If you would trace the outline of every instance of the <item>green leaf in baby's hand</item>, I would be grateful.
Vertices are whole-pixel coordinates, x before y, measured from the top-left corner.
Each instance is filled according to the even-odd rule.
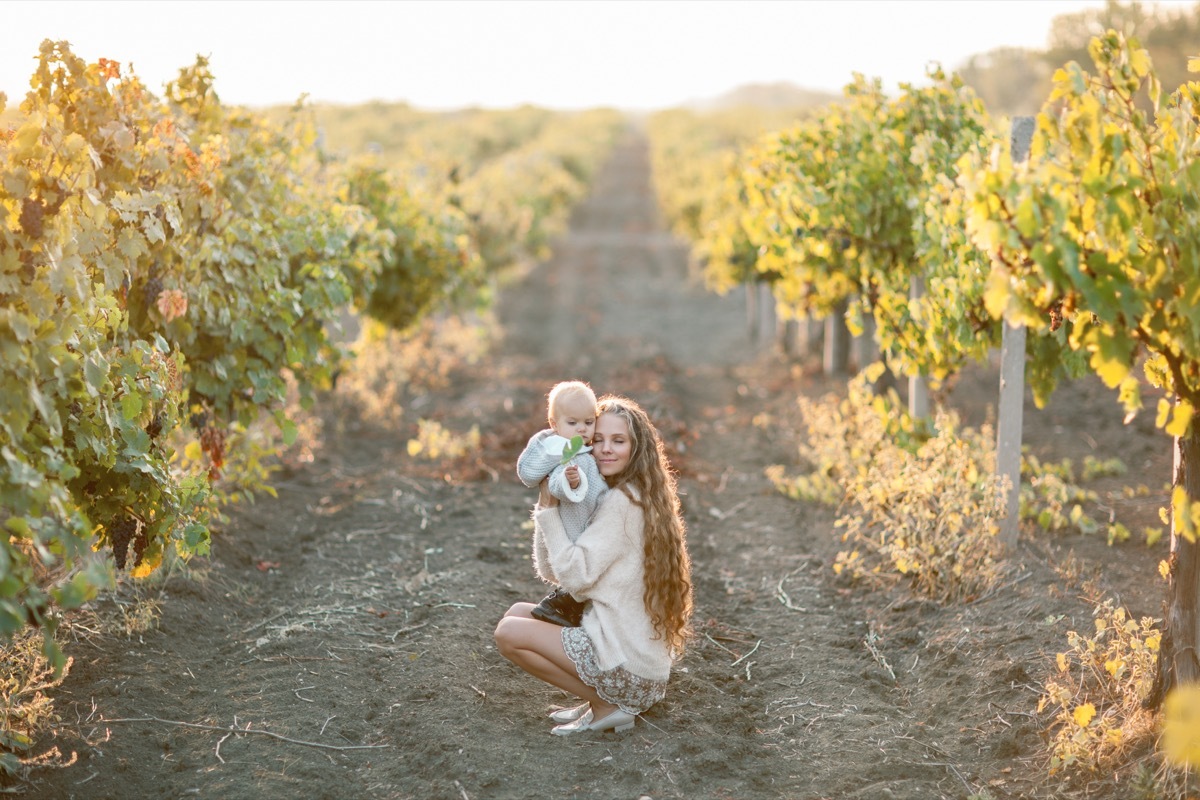
[[[570,439],[568,444],[564,447],[561,458],[560,463],[565,464],[583,449],[583,440],[581,436],[575,435]]]

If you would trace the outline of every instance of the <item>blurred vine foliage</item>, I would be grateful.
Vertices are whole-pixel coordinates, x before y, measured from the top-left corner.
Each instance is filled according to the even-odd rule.
[[[934,70],[929,88],[902,87],[900,98],[885,98],[878,83],[858,78],[846,89],[847,101],[749,147],[739,156],[740,172],[727,186],[726,212],[700,231],[710,281],[719,288],[756,276],[771,283],[780,308],[800,316],[833,314],[848,300],[851,325],[872,314],[883,354],[892,368],[941,380],[998,345],[1003,319],[1028,326],[1026,376],[1040,405],[1060,380],[1090,370],[1115,391],[1130,416],[1142,409],[1144,384],[1156,388],[1156,425],[1176,440],[1179,468],[1168,508],[1173,530],[1172,557],[1160,570],[1170,583],[1161,646],[1152,621],[1138,624],[1138,635],[1155,642],[1138,673],[1151,686],[1116,688],[1123,702],[1100,714],[1087,686],[1053,700],[1068,709],[1054,762],[1060,768],[1091,761],[1075,751],[1064,757],[1063,742],[1086,750],[1124,740],[1130,708],[1165,706],[1175,761],[1195,766],[1196,715],[1172,721],[1172,711],[1200,680],[1198,597],[1200,593],[1200,440],[1195,422],[1200,403],[1200,157],[1200,81],[1164,94],[1147,53],[1136,41],[1112,30],[1091,40],[1092,73],[1072,60],[1055,73],[1053,89],[1037,119],[1030,156],[1021,162],[961,80]],[[852,458],[833,473],[819,460],[817,474],[797,481],[772,472],[781,489],[808,497],[834,497],[848,485],[864,509],[880,479],[856,485],[865,458]],[[931,575],[909,538],[885,541],[897,572]],[[1090,528],[1075,499],[1064,494],[1062,522]],[[924,551],[944,557],[965,540],[956,536]],[[853,517],[847,532],[874,531],[875,516]],[[972,504],[940,491],[935,496],[959,506],[937,510],[960,514]],[[852,551],[838,561],[843,570],[861,569],[862,552]],[[1059,525],[1058,513],[1046,508],[1037,518],[1045,528]],[[905,471],[904,486],[920,485],[925,472]],[[880,530],[906,532],[912,527],[888,518]],[[913,278],[925,284],[924,296],[908,297]],[[1103,667],[1115,676],[1122,666],[1114,656]],[[1110,542],[1129,533],[1112,525]]]
[[[268,490],[254,465],[296,432],[282,411],[290,375],[306,400],[327,381],[338,357],[325,332],[336,310],[370,291],[387,239],[363,208],[337,201],[312,151],[313,132],[298,119],[285,129],[219,104],[205,59],[182,71],[160,100],[111,60],[88,65],[61,42],[44,42],[18,124],[0,133],[0,211],[0,350],[0,519],[9,534],[0,545],[0,633],[10,634],[26,624],[53,625],[50,603],[76,607],[112,578],[107,560],[86,557],[90,551],[109,546],[118,569],[130,565],[135,576],[153,571],[172,547],[185,557],[207,551],[211,513],[230,492],[216,484],[231,456],[245,469],[242,490]],[[264,413],[275,416],[276,434],[263,438],[238,435]],[[243,452],[231,453],[230,441],[241,442]]]
[[[1169,590],[1156,672],[1146,703],[1155,709],[1176,689],[1200,683],[1198,598],[1200,591],[1200,441],[1195,416],[1200,404],[1200,308],[1195,300],[1200,293],[1200,149],[1200,82],[1189,82],[1168,95],[1163,92],[1146,49],[1114,30],[1090,42],[1094,73],[1071,61],[1056,73],[1054,88],[1038,121],[1029,164],[1017,165],[1003,152],[994,160],[966,165],[961,181],[968,198],[967,232],[994,265],[984,296],[991,314],[1006,314],[1036,328],[1059,328],[1105,384],[1115,389],[1130,417],[1143,408],[1143,381],[1157,389],[1156,426],[1173,439],[1177,465],[1169,507],[1161,516],[1172,525],[1171,559],[1162,566]],[[1200,59],[1192,59],[1191,69],[1200,69]]]
[[[1196,239],[1200,160],[1195,153],[1200,136],[1200,83],[1190,82],[1168,97],[1163,95],[1146,50],[1113,31],[1092,41],[1095,75],[1073,61],[1057,72],[1047,107],[1056,113],[1040,113],[1028,165],[1014,165],[1006,152],[994,159],[965,162],[962,183],[969,204],[965,230],[994,266],[986,288],[986,304],[993,315],[1007,314],[1034,328],[1066,330],[1068,346],[1085,354],[1093,371],[1113,389],[1131,414],[1142,408],[1141,383],[1135,368],[1144,355],[1144,377],[1164,392],[1157,405],[1157,425],[1173,436],[1188,436],[1200,398],[1200,343],[1197,339],[1200,244]],[[1152,101],[1153,112],[1143,111],[1137,103],[1143,95]],[[1188,532],[1190,513],[1179,519]]]
[[[377,164],[360,160],[347,166],[345,172],[347,200],[367,210],[381,227],[391,235],[391,240],[382,257],[382,264],[373,288],[361,306],[367,315],[397,331],[406,331],[431,307],[441,301],[456,299],[461,301],[480,282],[482,265],[471,236],[469,224],[461,212],[449,206],[440,207],[417,196],[394,175]]]
[[[657,196],[665,216],[674,232],[697,244],[703,242],[706,229],[730,212],[724,185],[735,175],[739,153],[760,137],[792,124],[809,113],[809,108],[768,108],[740,107],[705,112],[682,108],[669,109],[655,113],[647,120],[647,131],[651,147],[651,168]]]
[[[815,110],[781,128],[732,145],[703,144],[722,140],[719,127],[693,140],[711,155],[688,160],[708,166],[704,173],[671,167],[669,154],[681,151],[679,118],[660,117],[650,129],[659,158],[655,165],[665,210],[692,243],[710,286],[723,292],[744,281],[767,281],[784,315],[801,318],[846,314],[854,333],[862,332],[866,318],[873,318],[876,339],[889,367],[901,374],[927,376],[935,386],[1000,343],[1001,325],[983,303],[989,259],[965,233],[966,203],[957,180],[959,159],[969,153],[987,155],[1004,137],[971,90],[958,77],[933,68],[926,88],[903,84],[898,97],[887,97],[879,82],[859,75],[844,89],[844,100]],[[1030,337],[1028,348],[1039,355],[1028,379],[1041,403],[1062,374],[1079,374],[1082,363],[1063,357],[1065,336]],[[918,297],[910,296],[914,280],[923,288]]]
[[[301,105],[267,115],[221,105],[206,60],[200,57],[157,97],[115,61],[86,62],[61,41],[42,44],[30,90],[14,114],[1,94],[0,169],[0,522],[8,534],[0,545],[0,636],[30,625],[55,627],[54,607],[76,607],[113,580],[112,565],[145,577],[173,550],[185,558],[208,551],[210,523],[224,503],[271,490],[272,457],[296,438],[298,428],[286,410],[294,392],[307,408],[344,364],[346,354],[334,339],[347,312],[362,312],[397,331],[407,330],[435,307],[482,297],[508,266],[542,254],[613,141],[622,118],[615,112],[481,114],[464,130],[450,113],[418,115],[424,139],[403,145],[409,160],[388,164],[379,156],[340,160],[323,149],[313,110]],[[61,665],[52,635],[46,637],[47,653]],[[111,550],[113,562],[92,553]]]
[[[409,208],[441,221],[447,257],[459,259],[461,271],[454,277],[456,298],[469,299],[474,288],[485,302],[495,284],[510,277],[516,268],[546,255],[552,238],[564,229],[570,209],[583,197],[596,170],[603,162],[626,123],[622,113],[608,108],[560,112],[529,106],[501,110],[470,109],[448,112],[419,111],[403,104],[374,103],[352,108],[313,106],[312,113],[328,151],[339,159],[369,167],[389,181],[404,187],[410,201]],[[462,254],[462,233],[466,234],[472,252]]]

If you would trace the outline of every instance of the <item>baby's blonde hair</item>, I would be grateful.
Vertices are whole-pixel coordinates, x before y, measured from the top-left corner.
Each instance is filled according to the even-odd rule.
[[[572,380],[557,383],[553,386],[548,395],[548,402],[547,406],[548,420],[552,421],[556,419],[556,411],[560,403],[571,398],[579,398],[590,404],[593,409],[597,407],[597,398],[590,386],[582,381]]]

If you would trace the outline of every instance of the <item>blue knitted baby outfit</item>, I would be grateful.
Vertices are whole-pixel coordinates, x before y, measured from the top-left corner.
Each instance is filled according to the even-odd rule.
[[[569,539],[574,543],[587,526],[608,487],[600,473],[590,447],[585,447],[566,464],[560,463],[563,438],[546,428],[532,437],[517,460],[518,477],[526,487],[535,488],[549,475],[549,492],[560,501],[560,517]],[[577,490],[571,490],[565,476],[565,468],[573,464],[579,468],[581,483]]]

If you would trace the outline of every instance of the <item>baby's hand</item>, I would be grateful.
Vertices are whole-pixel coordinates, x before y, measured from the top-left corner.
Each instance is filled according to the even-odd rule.
[[[580,484],[580,479],[578,467],[576,465],[572,465],[566,468],[565,473],[569,486],[573,490],[578,488]]]

